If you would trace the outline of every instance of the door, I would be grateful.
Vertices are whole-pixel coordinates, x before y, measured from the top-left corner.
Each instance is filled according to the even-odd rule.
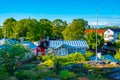
[[[61,48],[61,55],[63,55],[63,56],[67,54],[66,52],[66,48]]]

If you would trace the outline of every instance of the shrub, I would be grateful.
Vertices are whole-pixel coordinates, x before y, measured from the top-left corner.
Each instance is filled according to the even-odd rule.
[[[3,44],[4,48],[0,49],[0,64],[1,66],[0,67],[1,71],[5,70],[7,72],[12,75],[17,68],[19,67],[18,63],[23,60],[25,59],[25,53],[29,51],[30,50],[28,50],[23,46],[19,44],[8,44],[8,43],[4,45]]]
[[[14,75],[20,80],[43,80],[47,77],[57,77],[55,73],[56,72],[54,72],[48,68],[43,68],[37,67],[35,68],[34,68],[30,70],[24,70],[16,71]],[[45,78],[43,79],[40,78]]]
[[[43,62],[43,64],[48,66],[51,67],[55,64],[54,63],[51,59],[47,59],[47,60]]]
[[[55,56],[53,60],[54,64],[54,72],[55,70],[56,74],[59,74],[60,69],[61,71],[62,66],[62,62],[60,58],[58,57],[60,56]]]
[[[120,61],[120,50],[119,48],[114,57]]]
[[[49,59],[49,60],[53,58],[52,53],[48,53],[50,54],[46,54],[46,55],[42,57],[42,61],[44,62],[44,61]]]
[[[95,70],[91,72],[88,76],[89,79],[92,80],[96,79],[97,80],[104,80],[105,79],[102,74],[103,74],[101,70],[100,72],[100,69],[96,69],[98,68],[94,69]]]
[[[15,72],[15,74],[14,75],[18,78],[22,80],[23,79],[28,79],[28,75],[27,77],[28,71],[26,70],[23,70]]]
[[[75,78],[75,74],[74,73],[67,70],[61,70],[60,73],[60,78],[63,80],[69,80],[73,78],[74,76]]]
[[[84,55],[86,60],[88,60],[86,61],[90,60],[90,57],[95,56],[95,53],[91,52],[92,51],[87,51],[85,55]]]
[[[83,54],[77,52],[76,53],[72,54],[72,56],[71,56],[71,54],[70,54],[70,59],[73,59],[73,61],[77,62],[78,61],[78,62],[85,61],[85,58]],[[72,57],[72,58],[71,58]]]
[[[0,73],[0,80],[4,80],[10,76],[8,72],[5,71],[7,70],[1,70]]]

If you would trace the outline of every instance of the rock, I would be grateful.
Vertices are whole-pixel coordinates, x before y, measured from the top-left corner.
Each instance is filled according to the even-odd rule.
[[[83,64],[79,63],[81,64],[74,64],[73,67],[76,68],[83,68]]]
[[[71,71],[73,70],[73,66],[72,65],[68,65],[64,67],[63,68],[63,69]]]
[[[110,73],[109,73],[107,77],[114,80],[120,80],[120,68],[116,68],[112,69]]]
[[[110,64],[115,66],[116,64],[116,62],[111,62]]]
[[[77,69],[83,68],[83,64],[79,63],[81,64],[73,64],[65,66],[62,68],[70,71],[75,71]]]
[[[105,62],[101,62],[101,64],[105,65],[107,63]]]
[[[114,73],[109,75],[109,78],[113,80],[120,80],[120,73]],[[117,78],[117,79],[116,78]],[[119,78],[119,79],[118,79]]]
[[[114,68],[111,72],[111,73],[120,72],[120,68]]]
[[[118,76],[117,77],[116,75],[115,80],[120,80],[120,75]]]
[[[14,76],[10,76],[12,77],[8,78],[8,80],[19,80]]]
[[[120,61],[116,64],[120,65]]]
[[[32,61],[33,64],[40,64],[42,62],[37,60],[36,61]]]

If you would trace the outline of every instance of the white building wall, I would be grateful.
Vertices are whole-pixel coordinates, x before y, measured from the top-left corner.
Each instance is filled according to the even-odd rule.
[[[105,31],[104,34],[104,39],[105,41],[109,41],[114,40],[114,32],[110,29],[109,29]]]

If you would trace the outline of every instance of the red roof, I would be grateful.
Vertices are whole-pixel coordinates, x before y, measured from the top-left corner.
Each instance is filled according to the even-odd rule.
[[[96,31],[96,29],[87,29],[86,31],[85,29],[85,34],[87,34],[94,31],[95,33]],[[105,30],[101,29],[97,29],[97,33],[99,34],[103,34]]]

